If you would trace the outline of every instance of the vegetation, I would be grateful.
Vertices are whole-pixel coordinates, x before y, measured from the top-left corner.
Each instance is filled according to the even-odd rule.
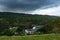
[[[25,36],[0,36],[0,40],[60,40],[60,34],[45,34],[43,35],[37,35]]]
[[[51,21],[51,22],[46,24],[44,27],[43,29],[42,27],[42,31],[44,31],[44,33],[60,33],[60,16],[59,18],[55,18],[57,19]]]
[[[34,26],[37,25],[45,25],[53,20],[57,18],[58,17],[53,16],[41,15],[34,15],[21,13],[17,13],[5,12],[0,12],[0,35],[26,35],[22,32],[24,32],[24,29],[29,29]],[[49,28],[49,27],[48,26],[48,28]],[[47,32],[48,32],[48,31],[47,30]]]

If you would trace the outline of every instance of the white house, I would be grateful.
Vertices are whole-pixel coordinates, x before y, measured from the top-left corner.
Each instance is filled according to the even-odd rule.
[[[29,34],[33,34],[35,32],[39,29],[43,28],[43,25],[37,25],[39,26],[35,26],[31,29],[25,29],[25,33]]]

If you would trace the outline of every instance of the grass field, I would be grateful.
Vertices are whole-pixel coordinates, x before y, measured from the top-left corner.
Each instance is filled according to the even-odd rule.
[[[36,35],[24,36],[0,36],[0,40],[60,40],[60,34],[45,34],[43,35]]]

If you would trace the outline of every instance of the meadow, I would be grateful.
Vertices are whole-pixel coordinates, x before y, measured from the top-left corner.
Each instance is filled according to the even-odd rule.
[[[60,40],[60,34],[43,34],[41,35],[33,35],[21,36],[0,36],[0,40]]]

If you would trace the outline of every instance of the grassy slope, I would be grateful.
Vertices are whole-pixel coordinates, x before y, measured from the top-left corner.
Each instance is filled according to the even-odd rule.
[[[0,40],[60,40],[60,34],[46,34],[44,35],[37,35],[31,36],[33,35],[29,36],[0,36]]]

